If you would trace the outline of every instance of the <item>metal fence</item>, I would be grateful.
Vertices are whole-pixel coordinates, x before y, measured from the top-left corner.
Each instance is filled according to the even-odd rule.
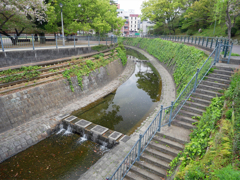
[[[162,105],[160,110],[148,127],[144,133],[139,135],[139,138],[133,147],[124,159],[110,178],[106,178],[109,180],[121,180],[124,178],[135,162],[140,160],[140,157],[150,142],[157,132],[160,132],[161,127],[166,126],[166,125],[170,126],[172,121],[178,114],[181,109],[185,103],[210,70],[219,60],[220,54],[222,50],[227,51],[227,48],[232,47],[228,45],[220,43],[218,43],[214,49],[207,59],[197,71],[190,80],[183,91],[182,91],[178,97],[175,101],[170,104],[172,105],[164,108]],[[229,57],[231,56],[231,48],[230,50]]]
[[[89,46],[93,46],[102,44],[103,45],[107,45],[115,43],[117,43],[117,37],[110,37],[90,36],[74,36],[76,35],[63,37],[59,36],[33,36],[35,35],[27,36],[20,36],[16,37],[12,36],[12,38],[0,35],[0,41],[1,49],[4,53],[5,50],[10,50],[23,49],[23,50],[27,49],[31,49],[33,50],[43,48],[51,48],[70,47],[74,47]]]

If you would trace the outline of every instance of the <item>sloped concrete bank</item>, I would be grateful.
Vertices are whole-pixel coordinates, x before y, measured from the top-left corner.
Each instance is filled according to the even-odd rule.
[[[123,83],[133,72],[134,66],[133,62],[128,62],[126,66],[124,67],[119,59],[111,63],[105,67],[102,67],[92,72],[87,76],[83,76],[83,91],[79,85],[78,86],[77,78],[73,76],[72,80],[74,88],[74,92],[71,91],[68,81],[64,79],[47,84],[38,86],[22,91],[0,97],[0,132],[1,130],[0,139],[0,162],[21,151],[47,137],[51,131],[61,120],[60,116],[67,113],[71,113],[73,111],[85,106],[110,93]]]

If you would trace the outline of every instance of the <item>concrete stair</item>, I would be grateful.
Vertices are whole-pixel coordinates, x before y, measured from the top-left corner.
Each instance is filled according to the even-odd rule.
[[[139,162],[138,160],[130,170],[125,179],[134,180],[140,180],[144,179],[155,180],[166,179],[166,172],[169,168],[169,163],[176,157],[178,153],[184,149],[184,145],[189,141],[189,135],[192,129],[195,128],[195,124],[198,122],[197,117],[201,116],[205,111],[207,106],[211,103],[211,99],[217,96],[219,97],[222,96],[222,92],[229,86],[231,76],[234,72],[234,68],[229,67],[215,66],[213,72],[208,74],[208,75],[198,86],[196,90],[186,102],[182,108],[172,122],[170,127],[163,127],[160,132],[155,135],[142,155]]]

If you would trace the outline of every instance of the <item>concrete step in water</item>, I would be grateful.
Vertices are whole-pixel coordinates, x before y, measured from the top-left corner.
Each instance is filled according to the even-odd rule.
[[[171,155],[172,156],[176,157],[179,151],[179,150],[174,149],[170,147],[167,145],[163,145],[157,141],[151,141],[148,146],[154,149],[164,153],[167,154]]]
[[[182,110],[189,112],[196,113],[194,114],[202,115],[203,112],[205,112],[205,110],[200,109],[188,106],[184,105],[182,108]]]
[[[201,94],[203,94],[216,97],[216,94],[219,98],[220,97],[223,95],[218,92],[209,90],[207,90],[199,88],[197,88],[195,92]]]
[[[225,67],[223,67],[216,65],[212,67],[216,68],[216,70],[230,71],[232,72],[232,70],[233,72],[235,68]]]
[[[144,152],[157,158],[168,163],[170,163],[174,158],[173,156],[169,155],[154,149],[148,146]]]
[[[207,77],[203,80],[207,80],[207,81],[220,83],[229,85],[230,84],[230,80],[223,79],[214,77],[210,77],[206,76]]]
[[[156,142],[157,142],[165,146],[168,146],[172,148],[181,151],[179,150],[183,150],[184,147],[185,146],[180,143],[173,141],[172,141],[168,139],[166,139],[162,137],[156,135],[153,137],[153,141]]]
[[[191,96],[189,101],[196,103],[198,103],[205,106],[210,106],[208,105],[212,102],[209,100],[205,100],[197,97],[193,97]]]
[[[191,107],[198,108],[196,109],[206,110],[206,106],[199,103],[188,101],[186,101],[185,105]]]
[[[131,172],[145,179],[150,180],[162,180],[160,179],[162,178],[157,175],[142,168],[138,167],[134,165],[134,167],[133,165],[129,172]],[[165,179],[165,176],[164,177]]]
[[[191,112],[183,110],[180,110],[178,115],[188,117],[190,118],[195,117],[201,116],[201,115]]]
[[[206,95],[198,93],[192,93],[192,95],[190,96],[194,97],[205,100],[210,101],[211,101],[212,97],[213,98],[217,96]]]
[[[192,125],[193,123],[198,122],[198,121],[192,118],[180,115],[177,115],[175,119],[176,119],[183,122],[188,123]]]
[[[231,75],[235,73],[231,71],[220,70],[214,69],[214,71],[213,72],[217,74],[219,74],[231,76]]]
[[[141,156],[141,161],[144,161],[150,163],[148,164],[152,164],[161,168],[165,170],[167,170],[171,167],[169,167],[169,163],[166,162],[156,158],[156,157],[150,155],[146,153],[143,153]]]
[[[209,80],[204,80],[200,83],[202,84],[210,86],[218,87],[219,88],[225,89],[229,86],[228,85],[220,83],[208,81]]]
[[[159,177],[157,178],[165,178],[166,176],[166,170],[165,170],[160,167],[154,165],[147,162],[142,161],[138,161],[135,163],[135,167],[136,166],[142,169],[146,170],[150,173],[155,175]]]
[[[172,136],[164,134],[160,132],[157,132],[155,136],[158,136],[163,138],[169,140],[179,143],[183,145],[187,143],[189,141],[185,141]]]
[[[198,89],[203,89],[211,91],[214,91],[219,93],[220,92],[224,90],[222,88],[210,86],[202,84],[199,84],[197,88]]]
[[[171,124],[176,126],[181,127],[185,129],[189,129],[190,130],[195,128],[195,126],[185,122],[175,119],[174,119]]]

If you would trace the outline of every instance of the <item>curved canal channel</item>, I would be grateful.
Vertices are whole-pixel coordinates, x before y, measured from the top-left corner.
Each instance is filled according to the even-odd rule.
[[[67,130],[62,129],[55,134],[22,152],[14,156],[0,164],[0,179],[77,179],[95,163],[108,151],[106,148],[88,140],[78,134],[74,134]],[[148,60],[144,56],[133,50],[128,49],[127,52],[128,58],[135,61],[135,70],[131,77],[117,89],[115,91],[91,104],[77,111],[73,112],[73,115],[91,122],[128,135],[132,134],[141,124],[154,109],[160,100],[162,87],[161,78],[159,74],[150,62],[138,61],[141,60]]]

